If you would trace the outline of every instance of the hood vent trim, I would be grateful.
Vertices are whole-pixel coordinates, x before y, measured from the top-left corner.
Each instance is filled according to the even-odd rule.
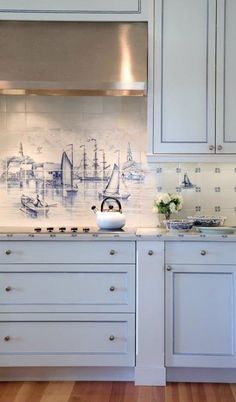
[[[107,22],[30,22],[0,21],[0,94],[7,95],[25,95],[84,96],[145,96],[147,92],[147,23]]]

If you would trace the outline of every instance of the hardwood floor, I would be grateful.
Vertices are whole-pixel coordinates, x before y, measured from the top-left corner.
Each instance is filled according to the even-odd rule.
[[[236,402],[236,384],[217,384],[177,383],[168,383],[166,387],[147,387],[135,386],[134,383],[118,382],[4,382],[0,384],[0,402]]]

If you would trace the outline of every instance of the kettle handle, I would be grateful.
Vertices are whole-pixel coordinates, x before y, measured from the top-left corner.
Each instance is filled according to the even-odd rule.
[[[120,201],[116,198],[114,197],[107,197],[105,198],[104,198],[101,204],[101,212],[103,212],[103,208],[106,201],[110,199],[111,200],[117,201],[115,202],[117,203],[119,210],[119,212],[122,213],[122,209]]]

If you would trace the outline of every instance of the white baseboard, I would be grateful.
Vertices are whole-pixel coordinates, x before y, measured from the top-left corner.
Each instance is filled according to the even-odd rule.
[[[136,367],[135,370],[135,385],[158,386],[162,386],[166,384],[166,369],[163,367]]]
[[[134,368],[120,367],[24,367],[18,367],[16,368],[0,368],[0,381],[134,381]]]
[[[229,383],[236,383],[236,369],[228,369],[222,368],[224,369],[210,368],[166,368],[166,377],[167,381],[174,382],[208,382]]]

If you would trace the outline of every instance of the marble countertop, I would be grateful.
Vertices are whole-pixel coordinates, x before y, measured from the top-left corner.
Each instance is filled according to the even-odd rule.
[[[92,241],[97,240],[112,241],[116,240],[125,241],[129,240],[132,241],[137,240],[146,241],[150,240],[165,241],[236,241],[236,234],[224,235],[216,234],[212,235],[200,233],[196,231],[183,232],[167,231],[163,229],[154,227],[150,228],[138,228],[130,232],[123,232],[119,233],[115,232],[105,233],[56,233],[58,234],[50,233],[28,233],[26,232],[22,233],[17,229],[9,231],[0,230],[0,241],[16,240],[16,241],[20,240],[39,241],[37,240],[46,241]]]
[[[193,230],[188,232],[172,231],[167,231],[163,229],[157,228],[137,228],[136,235],[137,239],[143,240],[176,241],[232,241],[236,241],[236,233],[232,234],[204,234]]]

